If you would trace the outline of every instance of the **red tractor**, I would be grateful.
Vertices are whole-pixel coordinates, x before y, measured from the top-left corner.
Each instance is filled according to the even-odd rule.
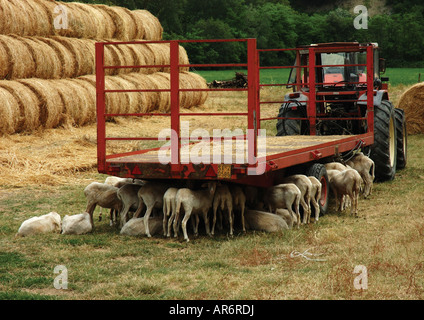
[[[385,60],[379,57],[379,49],[376,43],[360,44],[356,42],[315,44],[297,48],[295,64],[290,73],[289,82],[294,91],[285,96],[284,103],[280,106],[277,125],[277,136],[296,135],[355,135],[374,131],[374,144],[361,150],[374,160],[376,179],[380,181],[393,179],[397,169],[402,169],[406,164],[407,137],[405,119],[403,110],[394,107],[389,99],[387,79],[379,76],[385,72]],[[367,83],[373,83],[373,119],[368,118],[370,110],[367,106]],[[316,109],[308,107],[315,104]],[[373,126],[370,131],[369,125]]]

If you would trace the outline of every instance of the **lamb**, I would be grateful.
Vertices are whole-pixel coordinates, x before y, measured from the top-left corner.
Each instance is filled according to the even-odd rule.
[[[287,224],[289,229],[290,229],[293,227],[294,223],[297,223],[297,221],[296,217],[291,214],[287,209],[278,208],[276,211],[276,215],[277,215],[283,218]]]
[[[321,183],[316,177],[312,176],[308,176],[312,184],[311,197],[311,204],[314,208],[315,213],[315,217],[314,222],[317,222],[319,218],[320,211],[319,202],[321,198],[321,191],[322,185]]]
[[[213,216],[212,229],[211,234],[214,235],[215,226],[216,222],[216,214],[219,207],[221,211],[227,210],[230,228],[230,236],[234,235],[233,234],[233,208],[232,195],[227,185],[219,185],[216,189],[214,196],[213,203]],[[222,214],[220,211],[221,217],[221,226],[222,224]]]
[[[347,162],[347,165],[358,171],[362,178],[364,182],[364,197],[366,198],[372,193],[373,183],[375,176],[375,165],[373,160],[366,156],[361,152],[352,159]]]
[[[122,204],[121,200],[117,196],[118,188],[110,185],[96,182],[93,182],[84,189],[84,193],[87,199],[87,206],[85,212],[89,213],[92,226],[94,226],[93,219],[93,215],[96,205],[105,208],[109,208],[120,212],[122,208]]]
[[[336,199],[336,206],[337,210],[342,211],[342,202],[343,196],[349,197],[352,203],[351,214],[358,215],[358,208],[357,210],[359,194],[362,182],[362,178],[356,170],[352,169],[348,169],[338,173],[329,181],[331,189],[332,189]]]
[[[78,214],[70,216],[67,215],[63,218],[62,223],[62,230],[61,234],[74,234],[79,235],[88,233],[92,231],[92,227],[90,219],[90,215],[87,213],[80,213],[82,214]]]
[[[144,218],[132,218],[124,225],[120,232],[121,235],[137,236],[146,235],[146,231],[145,227]],[[162,218],[160,217],[150,217],[149,219],[150,235],[154,235],[161,232],[162,230]]]
[[[147,236],[151,238],[151,234],[149,228],[149,218],[154,208],[159,209],[163,209],[163,197],[166,191],[170,187],[166,184],[161,182],[147,182],[138,192],[138,197],[140,202],[137,210],[134,214],[134,218],[138,218],[142,210],[146,207],[146,211],[144,215],[144,222]]]
[[[242,188],[240,186],[232,185],[234,186],[230,186],[230,193],[231,191],[233,205],[233,209],[236,208],[240,211],[241,221],[243,232],[246,232],[245,221],[244,217],[246,204],[246,197],[244,193]]]
[[[61,218],[59,214],[55,212],[50,212],[50,213],[40,216],[33,217],[24,221],[21,225],[17,232],[16,236],[24,237],[36,234],[52,232],[60,232],[61,228]]]
[[[298,187],[301,192],[300,204],[302,207],[304,212],[303,215],[303,224],[307,223],[310,219],[311,209],[310,203],[311,199],[311,194],[312,184],[310,180],[305,175],[297,174],[285,178],[283,179],[283,183],[293,183]]]
[[[301,192],[297,186],[291,182],[287,184],[281,184],[268,188],[265,192],[263,199],[266,206],[268,206],[269,212],[275,213],[276,209],[280,208],[287,209],[297,220],[297,228],[300,224],[300,217],[299,208],[301,197]],[[295,207],[295,213],[293,210],[293,204]]]
[[[284,219],[278,215],[272,213],[256,210],[247,210],[245,214],[246,225],[248,229],[259,230],[257,231],[274,232],[281,232],[289,229],[288,225]]]
[[[176,212],[176,196],[178,189],[179,188],[170,187],[172,188],[167,189],[163,197],[163,228],[164,236],[170,237],[171,235],[171,226],[175,218]]]
[[[122,208],[119,213],[120,217],[120,227],[122,228],[125,223],[127,222],[128,218],[128,213],[131,209],[135,211],[138,209],[140,201],[139,200],[138,193],[142,186],[141,184],[126,184],[118,189],[117,194],[118,199],[122,202]],[[111,225],[114,223],[111,219]]]
[[[211,236],[210,231],[209,223],[208,212],[212,205],[213,200],[217,184],[217,182],[212,181],[203,184],[202,187],[207,187],[206,189],[192,190],[187,188],[183,188],[179,189],[176,195],[176,216],[173,223],[175,236],[176,238],[177,234],[177,228],[181,207],[181,205],[184,209],[185,213],[184,217],[182,221],[182,227],[184,235],[184,239],[189,243],[189,239],[187,233],[187,220],[191,217],[192,213],[196,215],[197,223],[196,221],[195,233],[197,236],[198,228],[198,213],[202,214],[205,223],[206,233]]]
[[[343,171],[350,168],[351,167],[348,167],[339,162],[330,162],[325,164],[325,167],[327,171],[330,170],[334,170]]]

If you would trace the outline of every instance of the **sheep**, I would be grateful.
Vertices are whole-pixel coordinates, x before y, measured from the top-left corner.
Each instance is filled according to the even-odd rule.
[[[281,184],[270,187],[265,191],[263,199],[264,200],[264,204],[268,207],[269,211],[275,213],[276,209],[280,208],[287,209],[298,220],[296,221],[298,229],[300,224],[300,217],[299,208],[301,197],[301,192],[297,186],[291,182],[287,184]],[[295,207],[295,213],[293,210],[293,204]]]
[[[146,182],[140,179],[124,178],[114,176],[110,176],[106,178],[104,183],[107,184],[120,188],[125,185],[128,184],[135,184],[142,185]],[[118,212],[116,210],[112,209],[110,210],[110,214],[111,226],[113,223],[113,214],[115,214],[115,220]],[[100,207],[99,212],[99,221],[103,220],[102,219],[102,207]]]
[[[373,160],[366,156],[360,151],[356,156],[347,162],[347,165],[358,171],[362,178],[364,182],[364,197],[367,198],[372,193],[373,183],[375,176],[375,165]]]
[[[285,220],[280,216],[272,213],[256,210],[247,210],[245,214],[246,225],[248,229],[269,232],[281,232],[289,229],[289,228]]]
[[[67,215],[63,218],[62,223],[62,230],[61,234],[74,234],[79,235],[88,233],[92,231],[92,226],[90,220],[90,216],[87,212],[79,214],[69,216]]]
[[[93,213],[97,204],[101,207],[113,209],[117,212],[120,212],[122,208],[122,204],[121,200],[117,196],[118,188],[110,185],[96,182],[93,182],[84,189],[84,193],[87,199],[87,206],[85,212],[89,213],[92,226],[94,226],[93,219]]]
[[[147,236],[151,238],[151,234],[149,228],[149,218],[154,208],[159,209],[163,209],[163,197],[166,191],[170,187],[166,184],[161,182],[155,182],[147,182],[138,192],[138,197],[140,202],[137,210],[134,214],[134,218],[138,218],[142,210],[146,207],[146,211],[144,215],[144,222]]]
[[[304,212],[303,215],[303,224],[308,223],[306,222],[310,220],[311,208],[310,204],[311,198],[311,194],[312,184],[310,180],[309,180],[307,176],[301,174],[297,174],[284,178],[282,182],[285,183],[293,183],[298,187],[301,192],[300,204],[302,207]]]
[[[189,239],[187,233],[187,222],[193,212],[195,214],[196,220],[195,235],[197,235],[198,229],[198,214],[201,213],[203,217],[205,223],[206,233],[211,236],[209,224],[208,212],[212,205],[217,184],[217,182],[212,181],[202,184],[202,188],[207,187],[206,189],[195,190],[191,190],[187,188],[183,188],[179,189],[176,195],[176,216],[173,223],[174,229],[174,236],[177,237],[177,228],[181,207],[181,205],[184,209],[185,213],[184,217],[182,221],[182,227],[184,235],[184,239],[189,243]]]
[[[135,211],[138,209],[140,201],[138,195],[139,190],[143,187],[141,184],[126,184],[118,189],[117,194],[118,199],[122,202],[122,208],[119,213],[120,217],[120,227],[122,228],[125,223],[127,222],[128,218],[128,213],[131,209]],[[111,219],[111,225],[114,223]]]
[[[362,178],[356,170],[352,169],[348,169],[337,174],[330,180],[330,186],[335,196],[336,200],[336,206],[337,210],[342,211],[342,202],[343,196],[349,197],[352,203],[351,214],[358,215],[358,210],[357,210],[359,194],[362,182]]]
[[[321,198],[321,191],[322,185],[321,183],[316,177],[312,176],[308,176],[312,184],[311,199],[311,204],[314,208],[315,213],[315,217],[314,222],[317,222],[319,218],[320,211],[319,202]]]
[[[51,212],[41,216],[36,216],[26,220],[22,223],[15,236],[23,237],[32,235],[37,234],[51,232],[60,232],[61,228],[61,218],[59,214],[55,212]]]
[[[215,226],[216,222],[216,214],[219,207],[221,211],[226,209],[228,213],[230,236],[234,235],[233,234],[233,210],[232,195],[227,185],[220,185],[216,187],[213,202],[213,216],[212,229],[211,234],[214,235]],[[222,215],[220,211],[221,217],[221,226],[222,224]]]
[[[350,168],[346,166],[339,162],[331,162],[324,164],[324,165],[327,171],[330,170],[334,170],[343,171],[347,169],[349,169]]]
[[[144,218],[132,218],[124,225],[120,232],[120,234],[124,235],[135,236],[146,235],[145,222]],[[163,227],[162,222],[162,218],[160,217],[151,217],[150,216],[149,221],[150,235],[154,235],[161,232]]]
[[[163,197],[163,228],[164,236],[170,237],[171,235],[171,226],[173,221],[174,221],[176,213],[175,208],[176,210],[176,196],[178,189],[179,188],[170,187],[172,188],[168,188]]]
[[[232,196],[233,208],[236,208],[240,210],[241,221],[242,225],[243,232],[246,232],[245,221],[244,216],[246,204],[246,197],[241,187],[233,185],[234,186],[230,186],[230,191]]]
[[[283,218],[287,224],[290,230],[293,227],[294,223],[297,223],[297,221],[296,217],[291,214],[287,209],[278,208],[277,210],[276,208],[276,212],[275,214]]]

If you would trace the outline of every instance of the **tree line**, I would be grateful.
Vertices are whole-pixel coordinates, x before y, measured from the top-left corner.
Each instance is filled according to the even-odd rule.
[[[387,67],[424,67],[424,5],[421,0],[386,0],[387,12],[375,13],[368,18],[368,29],[355,29],[353,20],[358,16],[351,7],[349,10],[337,6],[337,0],[318,0],[314,1],[300,0],[132,0],[84,0],[88,3],[102,3],[121,6],[131,9],[147,9],[159,19],[164,29],[164,39],[212,39],[257,38],[258,48],[289,48],[314,43],[342,41],[377,42],[381,49],[381,56],[387,59]],[[232,63],[245,62],[245,47],[240,43],[231,43],[224,45],[209,43],[187,44],[185,46],[191,60],[197,63]],[[274,54],[263,55],[262,63],[266,65],[274,65],[291,64],[293,57],[289,55]]]

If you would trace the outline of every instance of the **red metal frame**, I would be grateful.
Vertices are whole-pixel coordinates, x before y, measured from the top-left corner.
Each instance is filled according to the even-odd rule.
[[[265,157],[258,157],[258,136],[262,121],[279,118],[261,118],[260,108],[261,104],[282,103],[286,101],[260,101],[260,88],[268,86],[282,86],[288,84],[260,84],[260,70],[272,68],[292,68],[293,66],[260,67],[259,56],[261,52],[272,51],[295,51],[298,58],[300,50],[309,50],[309,65],[300,65],[295,67],[299,73],[302,68],[309,70],[309,82],[295,83],[296,86],[309,88],[307,107],[308,118],[311,135],[316,135],[316,124],[322,115],[317,113],[316,102],[316,97],[323,97],[319,102],[331,102],[325,99],[325,93],[316,92],[316,86],[322,84],[315,81],[315,69],[323,65],[316,65],[315,60],[316,52],[322,52],[323,48],[312,46],[300,49],[276,49],[258,50],[256,39],[226,39],[224,40],[186,40],[96,43],[97,114],[98,166],[98,172],[112,175],[148,179],[223,179],[219,173],[221,164],[181,164],[181,153],[182,139],[187,141],[188,137],[182,137],[180,130],[181,117],[193,115],[200,116],[219,116],[226,115],[247,117],[247,126],[249,133],[243,137],[247,140],[248,148],[248,164],[230,164],[231,176],[224,179],[236,182],[265,186],[273,184],[275,179],[275,174],[279,171],[292,166],[317,160],[356,148],[359,144],[368,145],[374,143],[373,128],[374,123],[373,106],[373,49],[371,45],[366,47],[367,53],[367,116],[360,119],[368,121],[368,133],[360,135],[343,137],[332,142],[322,143],[317,146],[296,149],[292,151],[273,154]],[[171,164],[167,165],[161,164],[157,161],[139,162],[130,157],[138,156],[160,148],[155,148],[120,154],[106,155],[106,141],[121,140],[158,140],[158,137],[128,138],[107,137],[105,121],[107,117],[116,116],[153,116],[171,116],[171,128],[175,134],[171,136]],[[248,79],[248,88],[234,89],[179,89],[179,71],[180,67],[247,67]],[[227,113],[180,113],[180,92],[191,91],[247,91],[247,112]],[[179,44],[192,43],[213,42],[245,42],[247,49],[247,62],[234,64],[179,64]],[[155,89],[143,90],[105,90],[105,69],[116,68],[145,68],[147,67],[170,67],[170,89],[160,90]],[[170,91],[171,113],[105,114],[105,94],[112,92]],[[158,66],[104,66],[104,47],[109,45],[138,44],[142,45],[150,43],[169,43],[170,49],[170,64]],[[248,174],[248,170],[257,168],[261,166],[265,167],[264,174],[257,176]],[[336,47],[327,48],[332,52]],[[359,119],[353,116],[352,119]]]

